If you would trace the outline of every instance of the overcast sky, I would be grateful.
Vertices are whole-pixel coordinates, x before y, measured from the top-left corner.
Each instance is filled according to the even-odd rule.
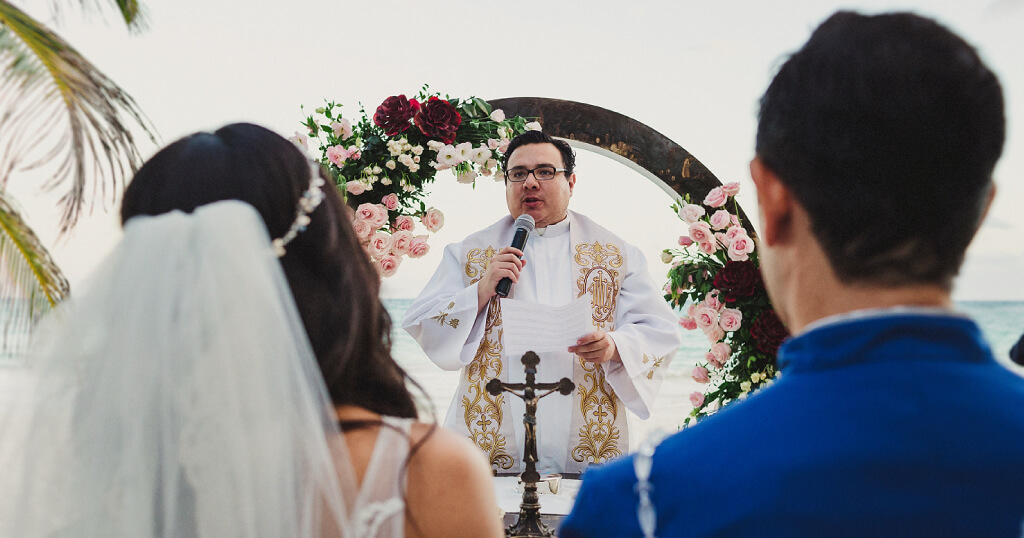
[[[362,102],[371,112],[387,95],[415,93],[423,83],[454,97],[540,96],[585,102],[622,113],[649,125],[686,148],[722,180],[742,182],[741,203],[752,216],[757,213],[746,165],[753,154],[756,104],[778,62],[801,45],[818,23],[840,7],[872,12],[908,9],[937,18],[974,44],[1002,80],[1008,104],[1009,132],[1004,156],[995,173],[999,191],[993,210],[971,249],[954,296],[958,299],[1024,299],[1024,213],[1017,208],[1024,199],[1024,65],[1019,31],[1024,25],[1024,1],[1010,0],[893,2],[889,1],[659,2],[457,1],[379,0],[356,2],[317,0],[150,0],[145,3],[150,23],[147,31],[133,36],[118,25],[116,17],[84,17],[74,8],[65,9],[55,29],[135,98],[167,143],[189,133],[243,120],[263,124],[286,136],[301,128],[302,104],[310,111],[328,99],[344,104],[350,118]],[[643,249],[659,283],[667,269],[657,258],[661,249],[672,245],[685,228],[668,208],[672,200],[656,186],[612,160],[590,153],[580,154],[577,190],[570,207],[589,214]],[[397,277],[387,280],[383,292],[390,297],[413,297],[433,272],[444,245],[487,225],[506,212],[503,187],[484,180],[471,190],[443,171],[432,189],[431,204],[446,212],[446,227],[431,239],[432,256],[404,262]],[[38,178],[25,176],[13,178],[9,187],[75,287],[79,285],[119,238],[115,207],[97,207],[69,238],[55,244],[58,213],[54,196],[40,192]],[[22,0],[14,2],[42,20],[52,21],[48,1]],[[143,146],[144,155],[151,155],[157,147]]]

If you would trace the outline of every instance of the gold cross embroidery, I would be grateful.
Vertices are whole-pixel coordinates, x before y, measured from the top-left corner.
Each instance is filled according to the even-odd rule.
[[[453,328],[457,328],[460,322],[460,320],[456,318],[448,319],[451,310],[454,306],[456,302],[450,302],[448,306],[436,315],[430,318],[436,320],[441,326],[448,325]]]

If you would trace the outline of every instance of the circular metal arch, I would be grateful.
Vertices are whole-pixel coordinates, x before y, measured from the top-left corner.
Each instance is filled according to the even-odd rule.
[[[674,199],[679,195],[689,194],[692,201],[700,203],[711,189],[721,185],[720,180],[687,150],[647,125],[622,114],[586,103],[541,97],[512,97],[488,101],[494,108],[503,110],[507,116],[519,116],[538,119],[548,135],[567,140],[571,146],[600,154],[622,163],[652,181]],[[757,237],[752,222],[737,203],[737,213],[750,237]]]

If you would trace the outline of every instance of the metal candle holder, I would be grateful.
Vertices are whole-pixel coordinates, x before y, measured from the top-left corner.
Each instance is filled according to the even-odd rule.
[[[535,378],[540,357],[532,351],[528,351],[522,358],[526,374],[526,383],[504,383],[495,377],[486,384],[486,390],[495,397],[504,391],[522,399],[525,403],[526,411],[524,415],[525,435],[524,458],[526,469],[521,476],[524,487],[520,513],[517,522],[506,529],[506,536],[514,538],[539,538],[554,536],[554,531],[541,522],[539,497],[536,484],[541,480],[536,468],[538,458],[536,440],[536,412],[539,399],[556,392],[565,395],[570,395],[575,388],[574,383],[566,377],[554,383],[536,383]]]

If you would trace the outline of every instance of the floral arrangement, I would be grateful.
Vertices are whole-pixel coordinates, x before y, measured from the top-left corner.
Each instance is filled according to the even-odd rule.
[[[527,130],[540,130],[540,124],[521,117],[506,118],[504,113],[480,98],[456,99],[431,92],[425,85],[416,97],[409,99],[404,94],[387,97],[370,116],[362,109],[358,118],[345,117],[337,103],[328,102],[303,120],[307,133],[295,133],[291,140],[308,152],[312,144],[318,146],[321,163],[331,171],[339,190],[354,209],[354,228],[383,277],[395,275],[404,256],[421,257],[429,252],[428,234],[416,234],[417,220],[429,233],[437,232],[444,224],[444,215],[439,209],[427,206],[423,200],[427,193],[424,188],[434,181],[437,172],[450,169],[459,183],[474,185],[478,177],[491,177],[500,182],[504,176],[499,164],[510,139]]]
[[[709,342],[709,350],[691,373],[694,380],[707,386],[705,392],[693,392],[689,398],[694,407],[687,424],[711,414],[730,402],[743,398],[756,389],[771,383],[778,373],[774,363],[777,351],[788,332],[772,308],[761,278],[755,241],[747,234],[736,214],[725,209],[731,203],[735,212],[739,183],[732,182],[711,190],[701,204],[693,204],[687,195],[673,205],[680,219],[688,224],[688,234],[679,238],[677,248],[663,250],[662,261],[672,264],[665,289],[665,299],[673,306],[687,312],[679,321],[686,330],[702,330]]]

